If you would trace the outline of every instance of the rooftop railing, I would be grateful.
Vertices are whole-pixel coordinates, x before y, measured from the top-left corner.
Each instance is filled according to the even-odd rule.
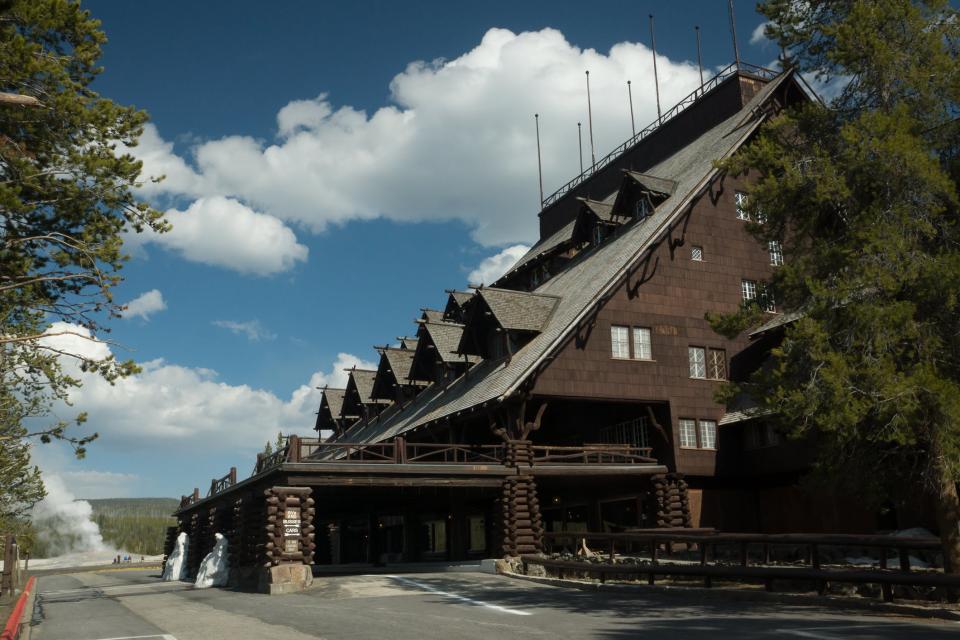
[[[622,155],[628,150],[697,101],[701,97],[719,85],[725,80],[739,71],[744,71],[768,79],[775,77],[779,72],[744,62],[732,63],[680,101],[649,125],[638,132],[588,168],[544,199],[542,205],[543,210],[557,201],[565,194],[578,186]]]

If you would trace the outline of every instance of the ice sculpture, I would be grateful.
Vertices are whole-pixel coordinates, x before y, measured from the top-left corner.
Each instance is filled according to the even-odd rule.
[[[181,532],[178,536],[173,550],[167,558],[162,576],[162,579],[166,581],[176,581],[185,579],[187,570],[187,550],[188,536],[186,532]]]
[[[199,569],[194,588],[207,588],[215,586],[226,586],[229,576],[229,565],[227,553],[228,540],[221,533],[215,533],[216,542],[213,549],[204,559]]]

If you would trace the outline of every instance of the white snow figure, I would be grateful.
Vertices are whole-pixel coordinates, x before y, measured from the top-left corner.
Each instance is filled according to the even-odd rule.
[[[216,542],[213,549],[204,559],[199,569],[194,588],[207,588],[215,586],[226,586],[229,576],[229,566],[227,554],[227,547],[228,541],[221,533],[215,533]]]
[[[187,570],[187,550],[188,536],[186,532],[181,532],[178,536],[173,550],[167,559],[162,576],[162,580],[167,581],[178,581],[185,578]]]

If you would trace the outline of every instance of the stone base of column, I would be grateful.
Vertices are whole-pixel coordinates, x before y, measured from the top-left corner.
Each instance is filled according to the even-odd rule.
[[[262,568],[259,574],[258,592],[275,595],[300,592],[305,590],[311,586],[313,581],[311,566],[302,564],[289,563]]]

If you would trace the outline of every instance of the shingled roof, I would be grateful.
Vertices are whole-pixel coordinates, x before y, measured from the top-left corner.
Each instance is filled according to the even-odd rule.
[[[508,359],[485,360],[472,367],[468,374],[447,385],[431,385],[406,406],[381,417],[376,423],[357,423],[343,438],[352,442],[370,442],[386,440],[459,412],[510,396],[541,365],[545,358],[563,345],[581,323],[623,279],[706,189],[719,173],[713,161],[730,156],[755,132],[766,116],[758,108],[793,74],[788,70],[764,85],[740,111],[713,127],[659,163],[642,169],[644,174],[677,183],[673,192],[647,219],[625,223],[620,233],[592,250],[580,253],[562,270],[536,289],[536,293],[556,297],[558,301],[541,332]],[[543,252],[543,244],[538,242],[529,253]]]
[[[508,330],[529,331],[540,332],[545,325],[557,304],[559,300],[558,296],[533,293],[488,287],[480,289],[477,294],[486,304],[501,327]]]
[[[585,207],[601,220],[610,221],[613,216],[612,212],[613,208],[613,203],[594,200],[586,198],[577,198],[582,201]]]
[[[319,431],[323,429],[338,431],[338,426],[337,421],[341,418],[342,407],[345,389],[333,388],[327,387],[322,390],[320,406],[318,412],[315,430]]]

